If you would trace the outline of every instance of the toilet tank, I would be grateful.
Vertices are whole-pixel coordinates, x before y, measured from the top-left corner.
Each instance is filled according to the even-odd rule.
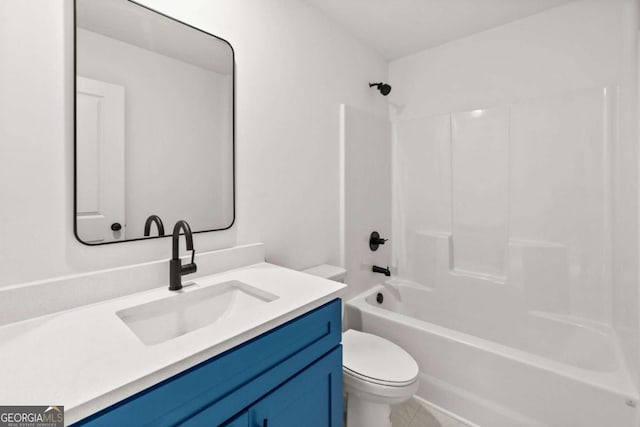
[[[346,276],[346,271],[344,268],[336,266],[325,264],[320,265],[303,270],[303,272],[312,275],[335,281],[343,283]]]

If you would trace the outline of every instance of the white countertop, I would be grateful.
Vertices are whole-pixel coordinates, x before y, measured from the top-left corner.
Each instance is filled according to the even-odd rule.
[[[232,280],[237,280],[280,297],[252,311],[250,315],[222,320],[173,339],[154,345],[144,345],[115,313],[120,310],[175,295],[164,286],[143,292],[24,321],[0,326],[0,405],[65,405],[65,424],[73,423],[197,364],[238,345],[342,295],[345,290],[345,285],[266,263],[261,263],[240,269],[203,277],[190,281],[188,276],[183,277],[183,283],[196,282],[182,291],[186,292]]]

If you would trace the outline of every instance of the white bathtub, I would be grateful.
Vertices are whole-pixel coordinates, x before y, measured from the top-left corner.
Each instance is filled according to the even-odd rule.
[[[346,302],[348,326],[387,338],[402,346],[416,359],[420,367],[420,385],[418,396],[475,424],[487,427],[546,426],[571,427],[635,427],[639,425],[638,396],[624,363],[616,336],[610,329],[599,325],[581,323],[572,319],[540,312],[519,312],[483,307],[479,300],[446,301],[428,288],[395,280],[368,291]],[[381,304],[375,300],[379,292],[385,297]]]

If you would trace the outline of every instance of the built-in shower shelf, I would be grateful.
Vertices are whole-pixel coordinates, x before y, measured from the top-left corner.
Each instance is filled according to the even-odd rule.
[[[477,272],[463,270],[461,269],[452,269],[449,273],[453,276],[458,276],[465,277],[492,282],[498,284],[507,284],[507,276],[499,276]]]

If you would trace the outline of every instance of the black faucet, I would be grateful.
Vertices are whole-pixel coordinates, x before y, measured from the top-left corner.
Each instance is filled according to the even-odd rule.
[[[389,267],[385,268],[374,265],[373,264],[372,270],[373,272],[378,273],[384,274],[385,276],[390,277],[391,275],[391,271],[390,273]]]
[[[376,251],[378,249],[379,245],[384,245],[385,243],[388,239],[381,238],[379,233],[377,231],[373,231],[370,235],[369,244],[369,246],[372,251]]]
[[[159,236],[164,236],[165,234],[163,223],[160,217],[156,215],[151,215],[146,219],[144,227],[144,236],[150,236],[150,231],[152,223],[155,223],[157,227]]]
[[[197,266],[194,262],[195,251],[193,247],[193,239],[190,227],[185,220],[179,220],[174,226],[172,238],[172,258],[170,261],[170,279],[169,290],[174,291],[182,289],[181,276],[184,275],[194,273],[197,271]],[[181,228],[184,232],[186,243],[186,248],[191,251],[191,262],[183,266],[179,257],[179,238]]]

